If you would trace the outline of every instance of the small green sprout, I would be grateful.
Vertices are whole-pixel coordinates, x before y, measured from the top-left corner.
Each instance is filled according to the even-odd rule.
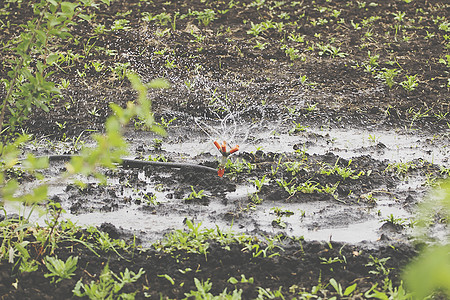
[[[201,190],[198,192],[195,191],[193,186],[191,186],[191,188],[192,192],[190,193],[188,197],[187,197],[184,199],[188,201],[197,200],[195,199],[199,200],[207,196],[204,194],[204,190]]]
[[[400,82],[400,84],[405,90],[409,92],[414,90],[418,85],[416,77],[417,77],[417,74],[413,75],[410,75],[412,76],[406,75],[407,80]]]

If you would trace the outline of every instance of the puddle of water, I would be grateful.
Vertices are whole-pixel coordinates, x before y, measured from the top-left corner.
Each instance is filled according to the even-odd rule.
[[[253,132],[249,135],[253,142],[246,140],[240,143],[240,150],[250,152],[260,149],[267,152],[292,152],[294,145],[305,145],[306,152],[310,154],[324,154],[328,152],[332,152],[346,159],[369,154],[374,158],[380,160],[389,160],[393,162],[407,162],[416,159],[423,159],[429,162],[449,167],[450,147],[450,140],[443,136],[441,146],[431,145],[429,141],[433,140],[434,136],[424,136],[396,133],[385,131],[371,131],[348,129],[344,130],[338,129],[321,130],[320,128],[308,128],[305,132],[294,135],[273,133],[273,131]],[[204,139],[197,138],[183,144],[182,150],[178,144],[164,144],[164,149],[169,152],[177,152],[182,151],[185,156],[192,157],[205,153],[219,155],[212,142],[206,144]],[[379,142],[385,146],[377,149]]]

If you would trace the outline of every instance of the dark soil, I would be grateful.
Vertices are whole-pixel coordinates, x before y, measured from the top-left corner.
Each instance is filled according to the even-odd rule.
[[[128,81],[111,70],[118,63],[129,63],[128,69],[138,73],[144,82],[163,77],[170,81],[171,89],[150,91],[156,120],[175,118],[166,143],[182,145],[193,137],[211,142],[193,122],[194,116],[211,125],[233,112],[246,123],[277,124],[275,129],[287,131],[294,122],[310,127],[382,129],[388,131],[412,130],[442,137],[441,141],[427,140],[427,144],[437,145],[448,152],[450,113],[449,65],[441,62],[449,53],[448,29],[441,25],[450,18],[447,1],[381,1],[374,6],[367,2],[331,1],[303,1],[295,6],[290,2],[267,1],[260,7],[247,0],[238,2],[214,1],[117,1],[101,8],[91,22],[81,22],[70,29],[74,38],[62,45],[64,52],[84,55],[70,64],[62,63],[51,77],[56,83],[66,78],[70,83],[48,113],[35,109],[22,129],[38,138],[69,143],[81,135],[83,140],[91,130],[102,131],[111,102],[124,106],[137,97]],[[43,276],[48,272],[43,263],[32,273],[20,273],[15,265],[2,260],[0,264],[0,294],[3,299],[76,299],[72,291],[80,278],[84,284],[97,280],[106,264],[116,275],[128,268],[137,273],[141,267],[146,272],[137,281],[126,285],[121,292],[136,293],[136,298],[181,298],[196,288],[194,278],[212,283],[212,294],[242,289],[242,299],[258,298],[258,287],[275,291],[280,288],[285,298],[292,298],[302,291],[311,291],[314,286],[327,285],[332,277],[345,287],[358,283],[353,299],[363,299],[365,293],[375,285],[381,290],[387,290],[386,276],[398,287],[402,270],[417,254],[403,225],[386,222],[380,228],[378,241],[355,244],[305,240],[291,237],[275,223],[272,232],[260,227],[250,212],[258,205],[250,196],[231,200],[225,196],[251,180],[267,175],[272,180],[262,187],[258,197],[281,206],[287,203],[323,202],[344,206],[353,216],[336,213],[333,220],[319,216],[313,230],[328,226],[341,226],[358,220],[357,208],[376,208],[376,202],[369,196],[382,194],[410,212],[426,193],[426,188],[399,190],[405,178],[388,167],[390,162],[370,155],[355,155],[351,162],[335,153],[315,154],[301,153],[304,147],[329,137],[299,132],[309,142],[296,144],[282,153],[241,151],[233,157],[250,162],[252,169],[238,172],[229,168],[224,179],[194,171],[147,168],[141,173],[125,168],[105,173],[117,183],[103,187],[91,180],[85,189],[69,184],[51,200],[63,203],[68,212],[79,215],[94,211],[109,212],[136,205],[149,215],[166,216],[176,215],[201,220],[199,206],[209,212],[209,220],[229,223],[254,237],[254,243],[265,249],[269,242],[261,237],[279,229],[277,248],[259,256],[235,239],[227,247],[216,240],[210,240],[207,255],[178,250],[168,253],[155,246],[150,248],[130,247],[126,250],[92,252],[83,243],[64,241],[51,253],[64,260],[71,256],[79,256],[78,267],[73,278],[54,283]],[[31,17],[29,4],[12,3],[0,9],[0,21],[15,25],[0,32],[2,42],[20,35],[19,25]],[[139,159],[154,155],[165,155],[172,162],[183,156],[182,146],[176,154],[153,148],[142,141],[144,133],[129,127],[127,133],[133,155]],[[315,192],[290,194],[276,182],[281,179],[297,186],[309,181],[324,187],[338,186],[333,193]],[[443,176],[439,165],[417,159],[407,176],[424,178],[427,173],[437,178]],[[142,20],[144,11],[156,15],[164,12],[172,16],[179,11],[175,31],[171,25]],[[189,12],[207,9],[225,12],[205,27]],[[131,233],[106,222],[99,228],[113,239],[123,238],[132,243]],[[336,174],[323,174],[320,168],[336,166],[343,168],[350,166],[360,176],[344,179]],[[170,201],[161,205],[143,203],[154,193],[145,188],[150,184],[163,186],[161,193]],[[256,37],[247,33],[255,23],[267,22],[284,23],[284,29],[269,28]],[[73,153],[77,151],[76,144],[66,148],[27,148],[40,154]],[[127,29],[95,33],[94,28],[101,23],[109,30],[116,19],[128,19]],[[216,168],[218,163],[212,155],[204,154],[191,159],[196,163]],[[390,88],[380,76],[385,69],[398,69],[394,85]],[[409,92],[400,83],[417,73],[418,86]],[[279,162],[304,164],[294,171],[285,169],[272,173]],[[205,191],[207,198],[185,200],[191,189]],[[361,152],[379,153],[384,151],[385,144],[377,143]],[[255,278],[253,283],[229,283],[230,276],[240,280],[242,275]],[[337,295],[329,285],[318,294],[325,298]],[[96,242],[92,234],[78,232],[78,240]],[[386,258],[385,273],[370,263]],[[65,168],[57,164],[45,175],[54,176]],[[5,77],[10,68],[7,62],[0,65],[0,77]],[[206,210],[218,202],[227,207],[224,211]],[[97,72],[90,62],[102,62],[105,68]],[[336,53],[325,52],[319,48],[326,45],[333,46]],[[144,231],[137,244],[149,245]],[[87,54],[83,45],[95,42],[95,46]],[[295,59],[291,59],[284,49],[295,49]],[[398,12],[406,13],[403,21],[393,19]],[[370,68],[369,56],[380,55]],[[290,39],[293,35],[303,37],[303,43]],[[41,252],[30,253],[43,262]],[[1,55],[4,62],[9,54],[5,50]],[[130,196],[127,188],[139,191]],[[259,43],[264,49],[254,47]],[[2,99],[5,91],[0,89]]]

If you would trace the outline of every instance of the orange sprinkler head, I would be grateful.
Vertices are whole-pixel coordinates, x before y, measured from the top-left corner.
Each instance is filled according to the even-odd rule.
[[[221,147],[221,151],[224,153],[226,153],[226,142],[224,141]]]
[[[239,145],[236,145],[235,147],[231,149],[229,153],[232,154],[238,151],[239,149]]]
[[[225,170],[224,168],[219,168],[218,172],[218,176],[221,177],[223,177]]]

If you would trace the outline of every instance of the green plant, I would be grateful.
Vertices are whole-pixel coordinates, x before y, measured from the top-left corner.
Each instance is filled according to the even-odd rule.
[[[403,12],[398,11],[397,13],[392,13],[393,17],[394,15],[394,20],[395,20],[399,22],[403,22],[404,20],[404,16],[405,18],[406,14],[407,13]]]
[[[190,193],[188,197],[185,198],[186,201],[199,200],[200,200],[207,195],[204,194],[204,190],[201,190],[197,192],[195,191],[193,186],[191,186],[191,188],[192,192]]]
[[[125,19],[116,19],[118,20],[114,20],[113,24],[110,29],[112,31],[117,31],[122,30],[126,31],[131,29],[131,27],[126,25],[131,22],[130,21]]]
[[[399,217],[395,217],[392,213],[386,218],[379,221],[382,222],[386,222],[395,225],[399,226],[404,227],[405,224],[407,220],[403,218]]]
[[[329,55],[331,58],[338,57],[344,57],[348,55],[347,53],[343,52],[341,52],[340,47],[336,47],[330,44],[327,44],[325,45],[317,43],[316,46],[319,50],[318,54],[321,56],[325,55]]]
[[[53,82],[47,80],[51,74],[47,69],[56,63],[60,56],[60,48],[59,41],[70,38],[69,27],[84,16],[84,9],[97,5],[94,0],[82,5],[80,2],[68,2],[60,0],[52,1],[39,1],[32,4],[33,18],[23,24],[20,35],[14,43],[10,43],[7,47],[12,59],[6,63],[10,70],[7,75],[8,78],[1,78],[1,82],[5,85],[6,95],[1,103],[0,122],[0,132],[3,132],[4,126],[8,126],[9,132],[14,132],[15,128],[26,119],[33,106],[48,112],[52,99],[60,96],[60,91]],[[7,110],[11,112],[5,121],[5,114]],[[109,5],[109,0],[100,1]]]
[[[348,178],[354,179],[358,179],[358,178],[366,173],[364,171],[358,172],[360,173],[353,175],[356,171],[352,169],[351,168],[350,166],[353,160],[349,160],[347,167],[341,167],[338,165],[339,159],[340,158],[338,158],[334,166],[328,165],[330,164],[325,164],[320,170],[320,174],[324,174],[328,175],[328,176],[336,173],[337,174],[341,176],[344,180]]]
[[[267,48],[265,47],[269,44],[266,42],[262,43],[258,41],[256,41],[256,45],[252,48],[258,48],[256,49],[263,50]]]
[[[294,134],[299,132],[303,132],[306,131],[306,128],[310,127],[308,126],[301,125],[301,124],[294,121],[293,120],[294,127],[289,130],[289,134]]]
[[[206,27],[207,26],[213,21],[217,19],[217,15],[215,11],[211,9],[205,9],[202,11],[195,11],[191,13],[194,15],[195,15],[198,21]]]
[[[410,288],[414,293],[415,299],[424,299],[428,298],[438,291],[441,298],[448,298],[450,295],[450,246],[447,244],[428,244],[421,252],[417,260],[410,263],[404,271],[403,276],[406,286]],[[430,222],[439,214],[448,221],[450,218],[450,179],[447,179],[437,188],[432,191],[429,198],[420,205],[418,216],[419,221],[416,233],[420,241],[427,242],[427,236],[426,232],[429,226],[433,226],[434,222]]]
[[[340,297],[347,297],[351,295],[355,290],[357,286],[357,284],[356,283],[352,285],[348,286],[344,291],[343,289],[340,283],[339,283],[333,278],[332,277],[329,281],[330,285],[332,286]],[[332,297],[331,299],[333,299]]]
[[[81,297],[87,297],[92,300],[103,299],[133,299],[136,292],[132,293],[120,292],[126,284],[135,282],[146,272],[141,268],[137,274],[127,268],[124,273],[120,272],[120,276],[116,275],[114,272],[110,271],[108,264],[106,264],[97,282],[91,280],[90,284],[84,284],[81,279],[78,281],[73,290],[74,296]]]
[[[248,283],[252,284],[254,283],[254,279],[255,278],[251,277],[247,279],[245,275],[243,274],[241,274],[241,279],[239,282],[236,278],[232,277],[231,277],[226,281],[232,284],[236,284],[240,282],[241,283]]]
[[[304,37],[305,39],[305,35],[297,34],[296,35],[293,31],[288,37],[289,40],[299,43],[303,43],[305,42]]]
[[[194,277],[194,282],[197,289],[196,291],[191,290],[189,293],[185,293],[186,299],[195,298],[193,299],[200,300],[204,299],[207,300],[220,300],[224,299],[225,300],[229,299],[232,300],[236,300],[241,299],[243,290],[234,290],[231,295],[228,293],[226,287],[223,292],[216,296],[210,293],[212,287],[212,283],[207,278],[206,282],[201,281]]]
[[[186,224],[188,228],[188,231],[176,230],[166,236],[165,240],[157,242],[152,246],[158,251],[162,251],[168,253],[170,253],[176,250],[182,250],[186,251],[190,253],[197,253],[207,255],[207,249],[209,248],[209,244],[208,240],[213,237],[214,229],[200,229],[202,223],[195,224],[187,218],[186,220]]]
[[[292,62],[293,61],[299,58],[298,51],[299,53],[299,50],[291,47],[285,49],[285,53],[289,58]]]
[[[112,72],[117,75],[119,80],[120,80],[124,79],[127,75],[129,71],[128,72],[128,68],[131,64],[127,62],[128,63],[122,63],[116,62],[115,64],[114,62],[114,67],[109,67]]]
[[[251,27],[247,32],[247,34],[257,36],[267,29],[262,23],[254,24],[252,21],[251,23]]]
[[[172,118],[169,120],[165,120],[165,118],[163,117],[161,117],[160,122],[155,123],[160,126],[162,128],[167,129],[170,125],[170,124],[176,120],[177,120],[177,117]]]
[[[392,88],[395,84],[394,77],[400,72],[396,69],[388,69],[384,68],[381,72],[380,70],[379,77],[383,79],[384,79],[385,83],[387,84],[389,88]]]
[[[413,91],[418,85],[416,77],[417,77],[417,74],[413,75],[410,75],[412,76],[406,75],[407,80],[400,82],[400,85],[407,91]]]
[[[394,171],[399,177],[406,178],[407,173],[411,170],[409,169],[414,169],[417,167],[416,164],[411,161],[409,162],[404,162],[390,163],[385,170],[385,172],[392,171]]]
[[[258,179],[250,180],[250,182],[254,184],[257,188],[257,191],[261,191],[262,186],[265,184],[266,180],[266,175],[264,175],[260,180]]]
[[[48,256],[45,259],[45,265],[50,273],[43,274],[47,278],[52,276],[52,282],[58,283],[64,279],[70,279],[74,274],[75,269],[76,271],[78,261],[78,257],[74,257],[70,256],[68,258],[65,262],[57,258],[57,256],[54,257]]]

